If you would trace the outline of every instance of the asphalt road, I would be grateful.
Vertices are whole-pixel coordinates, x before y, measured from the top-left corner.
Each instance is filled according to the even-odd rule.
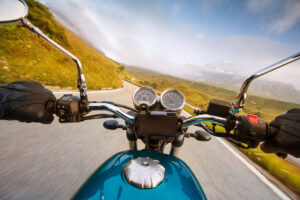
[[[0,199],[4,200],[8,199],[12,200],[63,199],[69,199],[87,178],[94,171],[107,159],[112,155],[120,151],[128,149],[128,144],[126,138],[125,132],[120,130],[114,131],[105,130],[102,126],[103,120],[92,120],[79,123],[65,124],[60,124],[57,119],[50,125],[20,123],[16,121],[0,121]],[[208,142],[200,142],[193,139],[186,139],[185,143],[180,152],[179,157],[187,163],[195,174],[209,199],[265,199],[279,200],[281,198],[255,175],[222,144],[215,138]],[[125,87],[120,90],[89,94],[90,100],[111,100],[123,104],[132,105],[131,95],[136,87],[125,82]],[[194,131],[193,127],[190,131]]]

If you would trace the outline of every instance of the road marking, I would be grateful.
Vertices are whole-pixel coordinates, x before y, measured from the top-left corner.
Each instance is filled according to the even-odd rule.
[[[288,196],[272,183],[262,174],[253,166],[248,162],[232,148],[225,142],[220,138],[216,137],[215,138],[222,144],[248,168],[251,171],[263,182],[278,195],[281,199],[286,200],[292,200]],[[117,92],[122,90],[124,88],[118,88],[120,89],[111,90],[93,91],[86,92],[89,94],[97,94],[104,93]],[[68,93],[77,94],[80,92],[76,91],[56,91],[52,92],[55,94]],[[192,106],[188,104],[188,106],[194,107]],[[189,115],[191,114],[186,113]]]
[[[246,166],[251,171],[263,182],[275,192],[281,199],[286,200],[290,200],[290,198],[283,192],[272,183],[262,174],[253,166],[248,162],[224,141],[220,138],[215,138],[222,144]]]
[[[253,166],[247,161],[238,153],[226,143],[223,139],[216,137],[215,138],[222,144],[235,156],[252,172],[264,183],[278,195],[281,199],[286,200],[290,200],[291,198],[289,197],[277,187],[272,183],[261,173]],[[194,109],[195,109],[195,107],[188,104],[186,104]],[[189,116],[191,116],[190,114],[186,112]]]

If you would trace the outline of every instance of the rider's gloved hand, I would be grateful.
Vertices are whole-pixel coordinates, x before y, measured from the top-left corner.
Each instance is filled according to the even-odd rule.
[[[269,153],[284,153],[292,155],[299,158],[300,156],[300,109],[292,109],[287,112],[283,114],[276,117],[270,124],[270,126],[278,128],[278,132],[275,136],[268,138],[268,140],[261,145],[261,148],[264,152]]]
[[[16,81],[6,85],[0,86],[0,119],[13,120],[18,120],[22,122],[38,122],[48,124],[53,121],[53,115],[47,111],[46,106],[47,102],[55,102],[56,99],[52,92],[46,88],[41,84],[37,82],[29,81]]]

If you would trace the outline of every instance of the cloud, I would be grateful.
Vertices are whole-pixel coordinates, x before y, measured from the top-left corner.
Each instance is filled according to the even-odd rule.
[[[286,6],[285,7],[284,12],[281,18],[276,19],[271,25],[271,30],[280,33],[284,32],[288,30],[298,23],[300,22],[300,1],[296,1],[298,2],[287,2]]]
[[[263,11],[266,9],[268,9],[276,4],[278,2],[275,0],[248,0],[246,4],[246,5],[249,10],[254,12]]]
[[[183,8],[182,7],[179,3],[175,3],[172,7],[172,12],[176,15],[180,14],[181,13]]]
[[[205,35],[201,33],[197,33],[196,35],[196,39],[200,41],[204,39],[205,37]]]
[[[201,10],[208,11],[212,11],[216,8],[229,1],[227,0],[212,0],[214,1],[210,0],[200,0],[199,2],[199,6],[203,9]]]
[[[114,4],[112,1],[72,0],[43,0],[61,22],[87,41],[97,49],[101,49],[106,55],[120,62],[130,65],[134,65],[161,72],[186,78],[191,74],[195,73],[192,68],[187,68],[185,63],[194,63],[195,66],[201,66],[214,69],[221,72],[230,72],[239,73],[245,75],[252,73],[263,67],[271,64],[286,56],[288,56],[296,51],[295,47],[272,40],[264,37],[252,35],[237,35],[225,36],[221,34],[212,36],[203,30],[195,29],[194,24],[182,23],[172,23],[169,18],[169,14],[161,4],[161,1],[152,1],[144,4],[139,1],[134,1],[124,0]],[[292,68],[295,75],[295,71],[300,75],[300,68]],[[299,81],[293,84],[297,83],[300,87]]]
[[[264,25],[268,27],[267,28],[269,31],[279,33],[283,33],[289,30],[295,26],[295,25],[300,23],[300,1],[298,0],[281,1],[279,0],[248,0],[246,4],[246,9],[256,14],[259,14],[264,18],[268,20],[265,20]]]

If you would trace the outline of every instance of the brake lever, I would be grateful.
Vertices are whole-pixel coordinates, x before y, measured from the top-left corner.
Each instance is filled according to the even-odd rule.
[[[190,137],[194,137],[196,140],[201,141],[207,141],[211,140],[211,138],[210,134],[205,131],[199,130],[198,130],[194,133],[187,133],[189,132],[184,133],[184,136],[188,138]]]
[[[127,125],[123,125],[118,123],[118,121],[114,120],[108,120],[103,123],[104,128],[111,130],[114,130],[120,128],[123,130],[126,130],[127,129]]]
[[[200,122],[201,123],[196,124],[195,126],[201,127],[202,128],[208,133],[214,136],[219,137],[231,137],[231,134],[221,132],[217,132],[213,130],[212,130],[207,126],[204,124]]]

